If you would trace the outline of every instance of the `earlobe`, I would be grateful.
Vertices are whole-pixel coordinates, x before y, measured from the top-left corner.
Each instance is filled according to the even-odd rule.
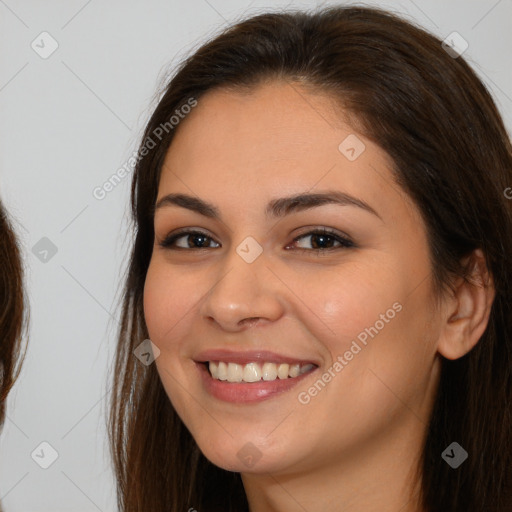
[[[438,352],[446,358],[452,360],[460,358],[469,352],[479,341],[487,326],[493,301],[495,296],[495,289],[493,279],[487,268],[485,258],[481,249],[477,249],[466,259],[465,263],[470,265],[471,272],[467,280],[459,278],[452,296],[446,300],[444,307],[444,323],[441,327],[441,331],[438,343]]]

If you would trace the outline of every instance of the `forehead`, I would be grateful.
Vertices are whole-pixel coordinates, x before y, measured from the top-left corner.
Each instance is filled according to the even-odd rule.
[[[198,105],[179,126],[169,152],[171,160],[176,152],[180,158],[184,156],[191,162],[214,158],[212,163],[235,162],[240,159],[249,160],[256,165],[262,161],[277,160],[300,161],[309,156],[318,158],[318,153],[326,150],[332,155],[337,155],[340,136],[352,130],[341,122],[339,109],[335,113],[335,104],[332,98],[319,94],[314,95],[302,89],[299,85],[286,82],[275,82],[255,87],[249,91],[231,91],[220,89],[207,92],[199,101]],[[192,151],[200,146],[201,151]],[[178,151],[173,150],[179,145]]]
[[[216,196],[220,202],[243,195],[246,204],[267,201],[269,197],[327,188],[340,190],[360,197],[380,210],[398,215],[413,205],[395,182],[391,172],[392,162],[384,151],[350,126],[343,112],[333,98],[321,93],[315,94],[299,85],[285,82],[276,82],[259,86],[248,92],[235,92],[219,89],[206,93],[187,117],[181,121],[166,157],[162,171],[158,197],[173,192],[191,193],[200,197]]]

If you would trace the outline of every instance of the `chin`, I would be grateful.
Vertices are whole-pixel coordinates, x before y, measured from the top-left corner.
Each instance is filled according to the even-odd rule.
[[[280,471],[291,462],[285,459],[285,454],[277,452],[269,448],[258,449],[257,442],[253,443],[249,441],[244,442],[236,440],[230,439],[227,443],[212,442],[198,443],[199,448],[205,457],[213,464],[225,470],[242,473],[266,473]]]

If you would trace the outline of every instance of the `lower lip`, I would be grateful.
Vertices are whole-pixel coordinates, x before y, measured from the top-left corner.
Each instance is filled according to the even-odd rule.
[[[272,381],[262,381],[251,383],[232,383],[215,379],[211,376],[205,364],[195,362],[198,368],[205,387],[208,392],[216,398],[227,402],[236,403],[251,403],[263,401],[290,390],[304,379],[316,371],[317,367],[295,378],[279,379]]]

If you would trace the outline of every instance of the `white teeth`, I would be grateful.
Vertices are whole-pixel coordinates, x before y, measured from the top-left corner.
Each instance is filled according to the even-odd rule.
[[[242,366],[235,363],[228,362],[227,373],[227,380],[230,382],[241,382],[244,374]]]
[[[265,362],[262,366],[256,362],[252,362],[245,365],[241,365],[236,363],[216,362],[211,361],[209,365],[210,372],[213,378],[218,380],[232,382],[257,382],[262,380],[269,381],[280,379],[294,378],[311,370],[315,366],[309,363],[304,365],[296,364],[291,365],[286,363],[278,364],[269,362]]]
[[[254,363],[248,363],[243,370],[243,380],[246,382],[255,382],[261,380],[262,372],[258,364]]]
[[[219,378],[218,373],[218,364],[214,362],[210,362],[209,365],[210,372],[213,378],[217,379]]]
[[[290,365],[289,370],[289,376],[293,378],[293,377],[297,377],[300,373],[300,365],[298,364],[293,364],[295,365]]]
[[[281,379],[285,379],[288,378],[289,368],[289,364],[280,364],[277,370],[278,377]]]
[[[227,380],[227,366],[225,362],[219,362],[218,367],[218,374],[217,378],[220,380],[224,381]]]
[[[263,380],[267,381],[271,381],[276,379],[277,377],[277,368],[275,364],[271,363],[264,363],[262,368],[262,372]]]

